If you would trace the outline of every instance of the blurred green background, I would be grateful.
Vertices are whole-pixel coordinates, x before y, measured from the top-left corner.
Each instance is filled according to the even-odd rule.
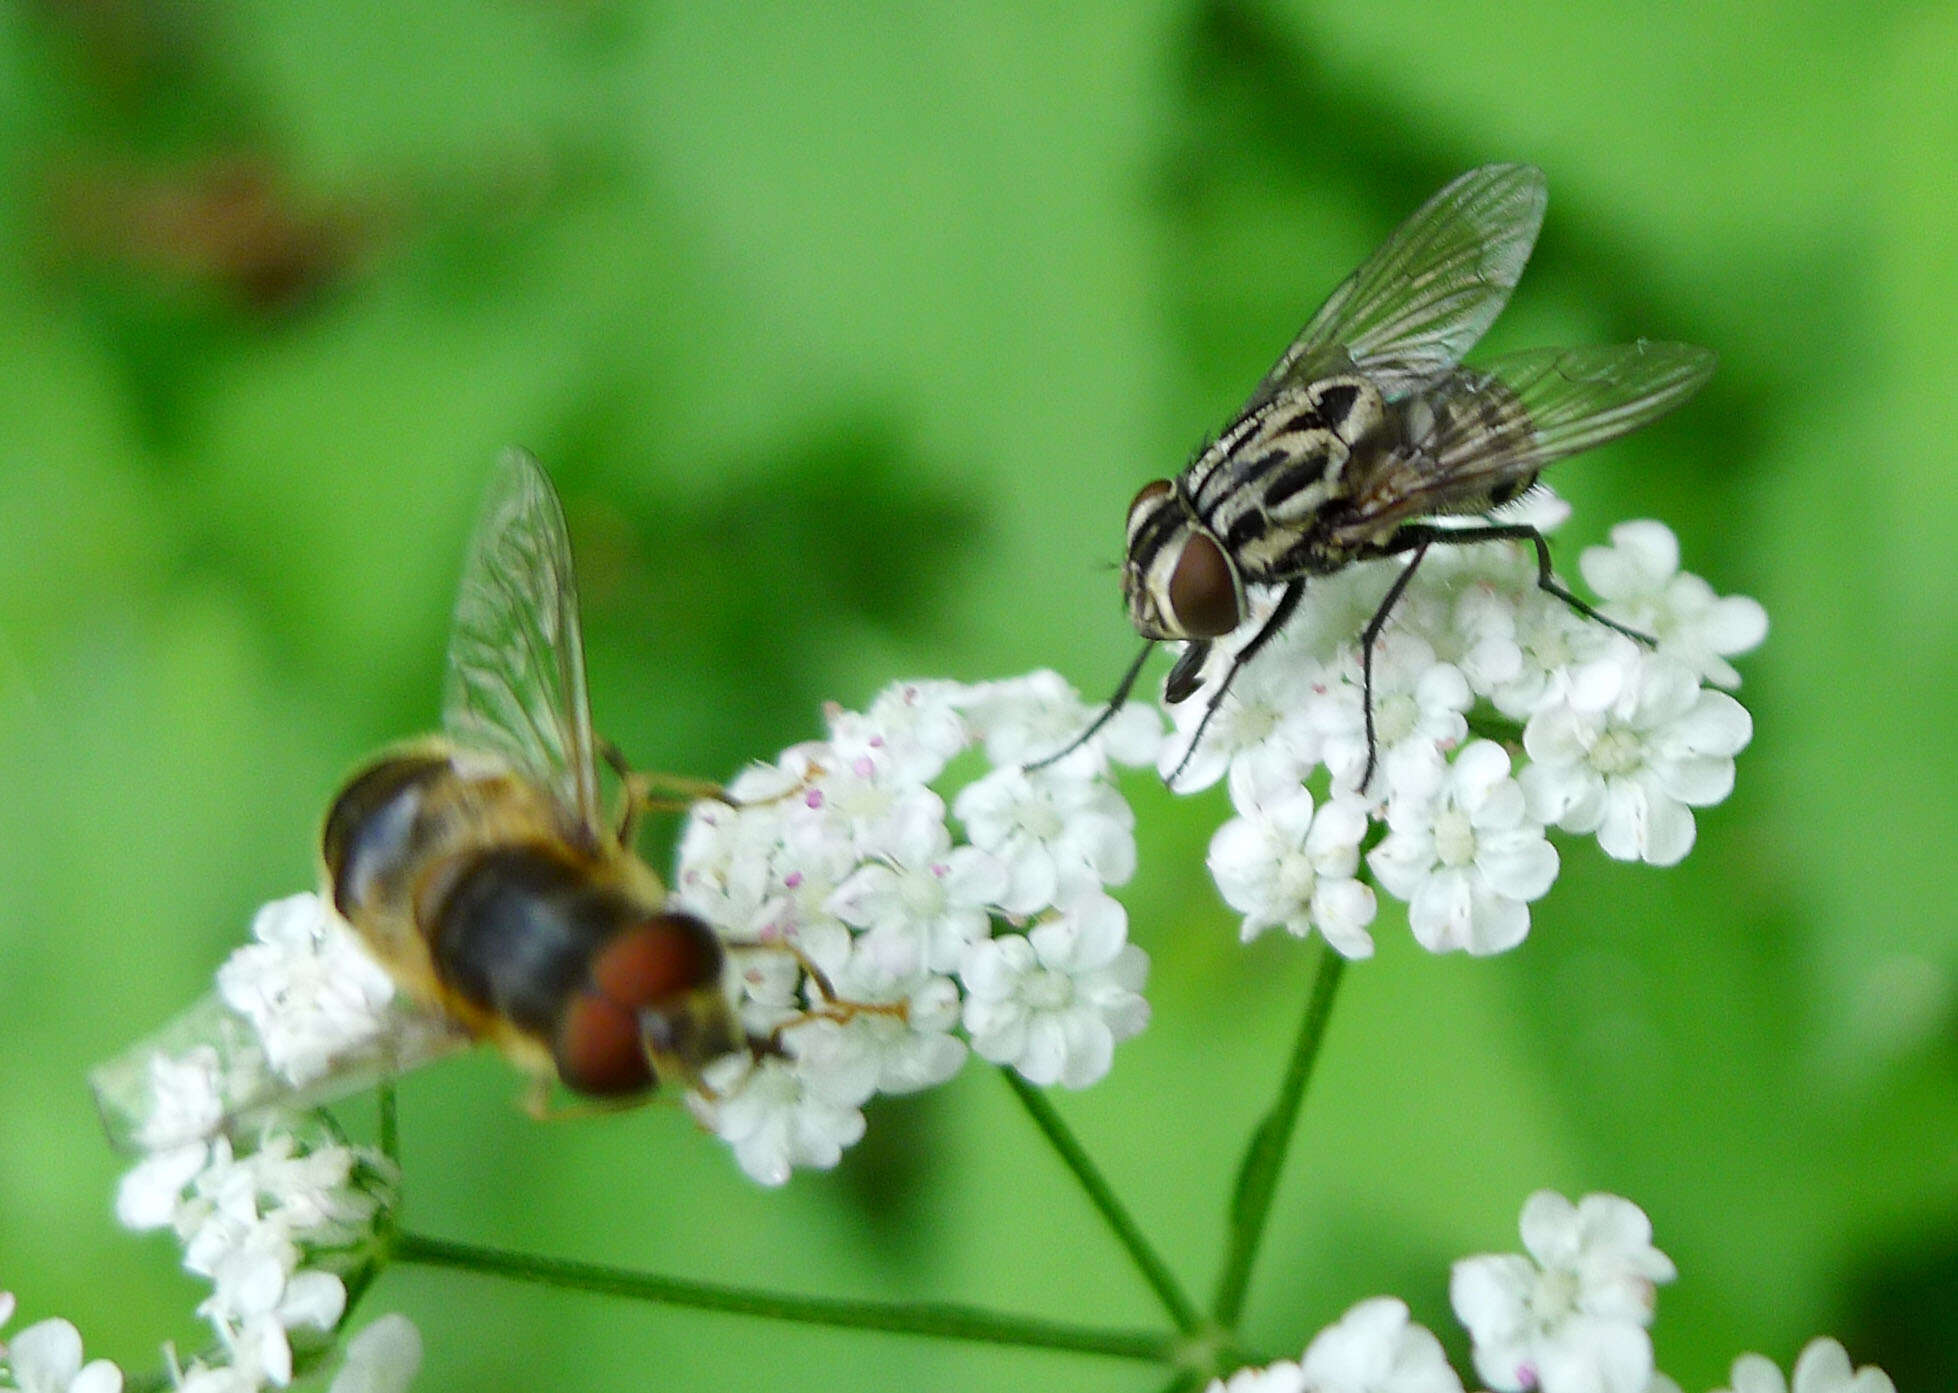
[[[815,734],[825,698],[858,705],[893,677],[1000,677],[1051,664],[1097,695],[1132,651],[1112,577],[1125,501],[1221,423],[1323,295],[1423,197],[1473,163],[1526,158],[1548,170],[1551,210],[1534,265],[1490,346],[1671,336],[1718,348],[1720,376],[1680,415],[1555,476],[1578,509],[1562,558],[1627,516],[1668,519],[1693,570],[1767,604],[1774,633],[1744,669],[1758,736],[1689,861],[1669,872],[1616,864],[1577,844],[1524,949],[1493,963],[1424,957],[1386,914],[1379,957],[1350,973],[1250,1305],[1251,1337],[1283,1354],[1364,1295],[1398,1292],[1461,1353],[1444,1292],[1452,1257],[1515,1247],[1515,1212],[1537,1186],[1635,1197],[1684,1275],[1660,1300],[1658,1361],[1690,1390],[1712,1387],[1743,1348],[1788,1362],[1808,1336],[1831,1331],[1910,1390],[1958,1385],[1958,1050],[1954,1050],[1954,511],[1958,509],[1958,11],[1949,5],[1145,4],[761,7],[522,0],[187,5],[141,0],[15,0],[0,25],[0,1283],[139,1370],[164,1338],[202,1345],[171,1244],[120,1234],[83,1072],[200,994],[260,902],[310,884],[315,822],[342,773],[376,746],[433,724],[450,590],[488,464],[510,442],[539,452],[565,492],[583,575],[597,720],[642,765],[711,776]],[[408,1221],[440,1236],[831,1294],[930,1295],[1103,1322],[1154,1322],[1153,1306],[989,1071],[871,1115],[870,1137],[837,1172],[762,1194],[672,1107],[576,1126],[531,1126],[499,1061],[472,1056],[406,1082]],[[1190,1286],[1210,1289],[1228,1177],[1302,1006],[1311,955],[1289,940],[1243,948],[1201,865],[1222,795],[1176,800],[1137,777],[1144,868],[1127,894],[1157,1016],[1102,1087],[1059,1102]],[[366,1308],[407,1310],[428,1335],[427,1387],[1157,1387],[1143,1366],[761,1324],[396,1269]]]

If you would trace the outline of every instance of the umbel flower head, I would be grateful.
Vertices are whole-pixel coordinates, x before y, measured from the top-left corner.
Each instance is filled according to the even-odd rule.
[[[1153,759],[1162,727],[1144,706],[1131,707],[1091,742],[1051,765],[1029,770],[1021,762],[1059,747],[1093,714],[1061,679],[1046,672],[992,684],[900,683],[861,713],[831,710],[829,739],[792,747],[775,764],[752,767],[729,784],[729,801],[697,804],[679,848],[675,898],[715,927],[742,962],[736,991],[745,1027],[780,1047],[754,1060],[737,1056],[716,1065],[690,1103],[700,1120],[731,1143],[744,1170],[765,1184],[782,1183],[796,1166],[828,1167],[865,1129],[862,1107],[874,1094],[908,1092],[945,1082],[973,1051],[1038,1083],[1084,1088],[1108,1074],[1115,1046],[1147,1024],[1146,955],[1128,940],[1126,910],[1107,893],[1135,870],[1134,815],[1110,779],[1111,762],[1141,764]],[[989,766],[947,797],[940,787],[959,755],[978,748]]]
[[[1643,1212],[1628,1200],[1605,1194],[1589,1194],[1575,1204],[1550,1190],[1531,1195],[1521,1213],[1521,1235],[1530,1255],[1489,1255],[1466,1258],[1455,1264],[1450,1295],[1456,1314],[1473,1337],[1475,1368],[1495,1393],[1519,1393],[1541,1387],[1545,1393],[1642,1393],[1655,1370],[1649,1328],[1655,1312],[1657,1286],[1675,1278],[1674,1265],[1651,1243],[1651,1225]]]
[[[828,735],[740,773],[725,800],[697,804],[682,836],[673,901],[708,921],[729,945],[729,991],[755,1047],[712,1063],[688,1105],[756,1180],[779,1185],[798,1167],[830,1167],[865,1131],[864,1104],[877,1093],[908,1093],[946,1082],[973,1051],[1038,1083],[1082,1088],[1107,1075],[1116,1045],[1146,1025],[1146,954],[1128,942],[1126,910],[1107,893],[1135,870],[1134,815],[1111,781],[1112,763],[1145,764],[1154,758],[1162,724],[1146,706],[1134,706],[1068,758],[1029,772],[1019,762],[1085,725],[1092,713],[1056,675],[1042,673],[996,684],[898,683],[862,713],[831,709]],[[222,1149],[262,1116],[337,1096],[466,1043],[454,1025],[414,1008],[325,901],[309,893],[267,904],[255,918],[252,938],[218,972],[219,992],[91,1078],[115,1139],[148,1155],[124,1186],[123,1215],[134,1226],[182,1225],[179,1198],[215,1165],[243,1161]]]
[[[1474,1368],[1488,1389],[1508,1393],[1680,1393],[1678,1384],[1654,1368],[1651,1335],[1658,1286],[1673,1279],[1673,1264],[1652,1245],[1650,1223],[1636,1204],[1616,1196],[1593,1193],[1574,1203],[1546,1190],[1525,1201],[1521,1229],[1528,1253],[1468,1257],[1455,1263],[1450,1289],[1455,1312],[1472,1337]],[[1462,1393],[1464,1385],[1434,1334],[1411,1320],[1407,1305],[1395,1297],[1377,1297],[1360,1302],[1310,1342],[1301,1358],[1242,1370],[1210,1384],[1206,1393]],[[1772,1361],[1755,1354],[1743,1354],[1732,1366],[1731,1388],[1717,1393],[1896,1393],[1890,1378],[1873,1365],[1855,1369],[1841,1344],[1825,1337],[1809,1343],[1796,1363],[1791,1385]]]
[[[1235,813],[1211,841],[1209,867],[1248,939],[1277,926],[1300,938],[1315,930],[1349,959],[1371,954],[1375,896],[1358,878],[1363,859],[1379,887],[1407,904],[1412,933],[1430,951],[1502,952],[1524,941],[1531,904],[1548,892],[1559,867],[1549,830],[1593,835],[1612,858],[1670,866],[1692,848],[1695,809],[1722,801],[1734,786],[1734,758],[1752,736],[1750,716],[1728,691],[1740,678],[1726,659],[1756,646],[1767,633],[1763,609],[1746,597],[1717,598],[1704,580],[1678,571],[1678,542],[1662,524],[1642,521],[1614,528],[1611,545],[1585,550],[1578,565],[1602,597],[1601,612],[1656,639],[1648,649],[1537,588],[1533,559],[1508,542],[1435,549],[1395,609],[1372,654],[1373,772],[1363,788],[1369,753],[1359,636],[1403,564],[1397,558],[1363,563],[1313,581],[1302,609],[1244,666],[1206,724],[1209,698],[1270,612],[1274,595],[1257,596],[1249,620],[1208,654],[1198,694],[1169,709],[1177,732],[1164,744],[1158,766],[1185,793],[1226,779]],[[1543,493],[1517,504],[1540,529],[1561,521],[1560,505]]]

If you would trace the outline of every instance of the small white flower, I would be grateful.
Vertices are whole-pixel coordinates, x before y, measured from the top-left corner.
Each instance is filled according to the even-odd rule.
[[[83,1364],[83,1342],[73,1323],[54,1317],[25,1328],[1,1349],[11,1374],[11,1385],[24,1393],[120,1393],[124,1375],[114,1363],[103,1358]]]
[[[184,1191],[205,1168],[211,1149],[207,1142],[196,1143],[150,1154],[124,1175],[118,1186],[116,1208],[119,1221],[132,1230],[142,1231],[172,1224]]]
[[[1820,1337],[1810,1342],[1797,1358],[1791,1385],[1772,1361],[1758,1354],[1742,1354],[1732,1365],[1730,1390],[1722,1389],[1718,1393],[1895,1393],[1894,1383],[1884,1371],[1872,1365],[1854,1369],[1845,1348],[1835,1339]]]
[[[1390,834],[1367,858],[1384,888],[1409,904],[1409,926],[1422,946],[1436,953],[1460,949],[1479,956],[1508,950],[1522,942],[1530,927],[1526,904],[1546,894],[1558,871],[1558,855],[1544,838],[1542,826],[1528,817],[1523,790],[1509,775],[1510,761],[1500,745],[1478,740],[1463,748],[1431,796],[1398,799],[1387,809]]]
[[[1701,689],[1693,672],[1661,656],[1643,656],[1629,640],[1617,639],[1612,658],[1594,665],[1565,698],[1538,711],[1525,728],[1524,745],[1533,762],[1520,778],[1535,815],[1573,832],[1596,832],[1600,846],[1614,858],[1668,866],[1681,860],[1693,844],[1696,830],[1690,808],[1721,802],[1732,789],[1735,756],[1751,739],[1752,721],[1745,709],[1726,693]]]
[[[1007,870],[994,856],[975,847],[953,848],[940,803],[935,816],[922,807],[899,827],[886,861],[860,867],[828,898],[827,908],[840,919],[865,930],[864,944],[888,974],[898,978],[923,970],[942,973],[955,970],[967,946],[985,936],[990,922],[988,907],[1008,895]]]
[[[738,806],[710,800],[694,804],[677,848],[677,869],[673,886],[676,903],[712,923],[743,932],[757,917],[772,888],[770,870],[783,838],[786,821],[783,804],[792,794],[788,788],[772,789],[757,802]],[[756,766],[730,784],[729,798],[741,797],[734,790],[745,782],[751,785],[780,772],[775,766]]]
[[[1524,721],[1544,706],[1563,697],[1577,674],[1604,652],[1615,636],[1610,629],[1574,612],[1565,602],[1538,589],[1533,584],[1513,594],[1479,590],[1463,596],[1457,607],[1458,622],[1471,626],[1473,637],[1460,662],[1474,692],[1487,697],[1497,710],[1513,720]]]
[[[292,1355],[288,1332],[297,1329],[330,1330],[345,1312],[346,1292],[340,1277],[320,1271],[287,1272],[276,1258],[259,1252],[235,1254],[219,1273],[213,1295],[197,1308],[211,1322],[226,1346],[234,1369],[262,1371],[269,1380],[280,1385],[291,1381]]]
[[[1611,547],[1590,547],[1580,556],[1579,567],[1587,583],[1602,598],[1601,610],[1623,624],[1657,638],[1660,652],[1680,662],[1715,685],[1730,689],[1739,685],[1740,675],[1725,658],[1757,648],[1767,634],[1767,615],[1760,604],[1747,596],[1718,597],[1703,578],[1680,571],[1678,538],[1663,523],[1645,520],[1622,523],[1611,530]]]
[[[208,1213],[186,1247],[185,1269],[212,1279],[213,1291],[198,1308],[200,1315],[219,1320],[238,1320],[276,1305],[287,1279],[297,1272],[303,1256],[291,1233],[275,1222],[267,1222],[257,1215],[242,1215],[220,1206]]]
[[[860,858],[879,855],[891,844],[895,826],[911,813],[910,805],[918,801],[936,802],[936,795],[904,776],[903,769],[890,751],[863,746],[848,753],[832,749],[823,752],[811,777],[792,798],[788,814],[794,827],[821,827],[826,837],[846,838]]]
[[[837,890],[861,864],[864,854],[849,837],[845,823],[820,811],[788,818],[783,824],[781,843],[768,867],[767,897],[751,921],[737,925],[737,939],[782,940],[801,945],[814,935],[841,928],[830,904]],[[905,826],[943,821],[943,802],[925,789],[896,803],[884,832],[901,843]]]
[[[1411,1321],[1408,1307],[1396,1298],[1378,1297],[1355,1304],[1339,1321],[1316,1336],[1305,1351],[1300,1365],[1306,1387],[1314,1393],[1462,1393],[1462,1382],[1449,1365],[1439,1340],[1424,1327]]]
[[[1428,792],[1440,777],[1445,756],[1462,742],[1468,732],[1465,714],[1473,699],[1468,682],[1458,667],[1437,660],[1431,645],[1412,633],[1398,632],[1384,635],[1375,646],[1373,668],[1373,719],[1377,772],[1365,792],[1373,800]],[[1340,680],[1316,710],[1324,735],[1325,764],[1333,775],[1336,789],[1357,790],[1367,759],[1363,673],[1357,651],[1340,666]]]
[[[1373,890],[1355,879],[1367,820],[1363,806],[1351,798],[1335,799],[1317,810],[1309,791],[1283,776],[1266,786],[1257,766],[1242,763],[1230,774],[1234,802],[1244,814],[1222,825],[1211,841],[1207,863],[1226,902],[1246,915],[1240,935],[1247,942],[1274,926],[1302,939],[1316,926],[1336,950],[1350,959],[1370,956],[1374,947],[1367,928],[1376,913]]]
[[[688,1103],[700,1120],[732,1146],[742,1170],[758,1183],[771,1187],[784,1185],[797,1165],[827,1170],[837,1165],[843,1149],[861,1138],[866,1123],[856,1101],[835,1098],[821,1072],[797,1068],[797,1061],[774,1056],[755,1061],[742,1053],[718,1059],[704,1071],[703,1082],[712,1096],[688,1095]]]
[[[258,1206],[263,1213],[278,1215],[281,1223],[312,1242],[335,1241],[370,1224],[381,1203],[374,1194],[354,1185],[356,1170],[364,1157],[352,1147],[338,1144],[305,1145],[292,1133],[268,1133],[243,1166],[256,1193]]]
[[[847,962],[829,975],[842,1001],[872,1005],[903,1003],[903,1014],[867,1010],[857,1012],[837,1031],[838,1047],[865,1059],[878,1093],[912,1093],[945,1082],[962,1068],[967,1052],[966,1042],[949,1034],[960,1022],[961,1000],[956,983],[947,977],[922,973],[896,977],[885,972],[861,940]]]
[[[1134,814],[1120,794],[1106,784],[1066,776],[1060,768],[1030,772],[1017,767],[1002,767],[965,787],[952,805],[974,845],[992,854],[1006,868],[1010,883],[997,904],[1011,914],[1028,914],[1107,885],[1123,884],[1135,869]]]
[[[329,1393],[405,1393],[419,1371],[423,1355],[422,1338],[413,1322],[401,1314],[386,1314],[371,1322],[347,1342],[343,1362],[332,1382]]]
[[[1022,677],[982,684],[967,699],[967,716],[992,765],[1006,767],[1044,760],[1069,747],[1101,713],[1085,704],[1074,688],[1053,671],[1041,670]],[[1079,778],[1103,774],[1111,761],[1128,765],[1146,764],[1154,758],[1162,737],[1161,717],[1142,703],[1130,703],[1114,716],[1091,741],[1052,766],[1055,772]]]
[[[1321,759],[1324,736],[1307,717],[1314,692],[1323,692],[1328,681],[1317,663],[1275,642],[1239,670],[1219,703],[1213,694],[1228,673],[1230,662],[1211,662],[1202,689],[1170,709],[1174,732],[1163,744],[1157,762],[1159,773],[1181,794],[1208,787],[1249,756],[1265,762],[1284,762],[1302,775]],[[1201,741],[1192,752],[1190,743],[1201,729]]]
[[[159,1053],[152,1058],[149,1071],[149,1096],[153,1109],[139,1126],[136,1139],[147,1151],[163,1150],[212,1135],[223,1119],[224,1109],[221,1064],[217,1049],[209,1044],[196,1046],[175,1058]]]
[[[385,1029],[385,1010],[395,993],[394,982],[318,895],[299,894],[262,906],[251,928],[257,943],[237,950],[218,972],[218,988],[227,1003],[256,1026],[270,1067],[288,1082],[302,1086],[328,1073],[338,1057],[372,1042]]]
[[[1472,1337],[1476,1370],[1496,1393],[1516,1393],[1539,1388],[1545,1393],[1643,1393],[1653,1373],[1652,1345],[1646,1329],[1653,1317],[1657,1284],[1673,1280],[1674,1264],[1652,1245],[1650,1224],[1643,1212],[1627,1200],[1604,1194],[1587,1195],[1576,1205],[1551,1191],[1539,1191],[1529,1198],[1522,1211],[1521,1232],[1530,1255],[1487,1255],[1462,1259],[1454,1265],[1450,1293],[1454,1310]]]
[[[959,708],[967,689],[949,681],[911,681],[896,683],[882,691],[863,715],[835,710],[831,720],[832,742],[846,753],[859,742],[873,750],[888,750],[897,778],[922,785],[936,778],[951,759],[968,744],[969,733]]]
[[[1100,895],[1083,899],[1058,916],[1038,924],[1027,935],[1009,934],[972,945],[960,970],[967,992],[963,1019],[975,1051],[991,1062],[1011,1065],[1032,1083],[1082,1088],[1108,1073],[1115,1044],[1138,1033],[1148,1021],[1148,1005],[1141,995],[1149,960],[1140,948],[1126,942],[1126,916],[1119,903]]]

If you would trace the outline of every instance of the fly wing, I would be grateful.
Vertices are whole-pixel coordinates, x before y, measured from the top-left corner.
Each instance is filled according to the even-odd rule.
[[[443,719],[448,734],[462,746],[501,755],[553,794],[597,839],[603,831],[574,572],[562,508],[555,490],[537,460],[515,449],[503,456],[492,479],[460,583],[450,639]]]
[[[454,1024],[420,1010],[400,995],[379,1012],[371,1036],[341,1044],[327,1066],[298,1083],[268,1059],[265,1041],[255,1026],[214,990],[160,1029],[92,1070],[88,1080],[112,1146],[129,1154],[163,1151],[219,1133],[247,1131],[265,1117],[319,1108],[469,1046],[471,1038]]]
[[[1468,171],[1440,190],[1338,287],[1252,394],[1246,412],[1270,400],[1283,388],[1355,368],[1368,374],[1390,400],[1452,367],[1481,338],[1505,306],[1532,251],[1543,219],[1547,196],[1543,171],[1526,164],[1495,164]]]
[[[1717,358],[1710,350],[1687,344],[1641,340],[1627,344],[1531,350],[1504,356],[1478,368],[1459,367],[1400,404],[1405,442],[1356,488],[1354,534],[1376,534],[1381,525],[1437,513],[1486,511],[1505,486],[1525,485],[1547,464],[1630,433],[1682,404],[1710,378]]]

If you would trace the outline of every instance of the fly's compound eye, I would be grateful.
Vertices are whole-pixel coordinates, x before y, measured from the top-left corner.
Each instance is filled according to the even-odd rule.
[[[1169,579],[1168,600],[1179,635],[1207,639],[1227,635],[1240,624],[1240,605],[1235,572],[1219,544],[1204,532],[1194,532],[1188,537]]]
[[[1172,491],[1172,483],[1166,479],[1158,479],[1145,484],[1137,493],[1129,506],[1128,515],[1128,527],[1132,533],[1138,521],[1152,503],[1169,495]]]

